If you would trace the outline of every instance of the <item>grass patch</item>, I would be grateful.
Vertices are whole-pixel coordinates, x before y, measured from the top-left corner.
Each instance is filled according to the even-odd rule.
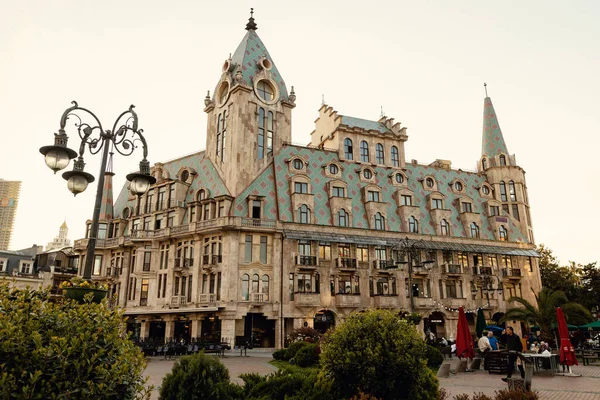
[[[293,365],[288,362],[281,360],[270,360],[269,363],[279,369],[285,371],[292,373],[309,374],[317,374],[320,369],[318,366],[314,366],[305,368],[300,367],[296,365]]]

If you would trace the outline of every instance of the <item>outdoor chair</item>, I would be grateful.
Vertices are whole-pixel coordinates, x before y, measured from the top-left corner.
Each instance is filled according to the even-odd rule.
[[[584,351],[583,354],[582,359],[583,357],[583,365],[589,365],[590,361],[594,362],[598,360],[598,355],[592,352]]]

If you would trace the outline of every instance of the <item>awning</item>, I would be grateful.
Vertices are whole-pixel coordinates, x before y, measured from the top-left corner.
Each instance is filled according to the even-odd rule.
[[[198,308],[186,308],[170,309],[148,310],[128,310],[124,312],[124,315],[142,315],[157,314],[184,313],[207,312],[214,312],[218,311],[218,307],[202,307]]]
[[[533,249],[528,249],[479,244],[473,244],[449,242],[429,240],[418,240],[418,247],[425,250],[444,250],[459,251],[473,253],[498,254],[506,255],[540,257],[539,253]],[[315,232],[290,230],[284,230],[285,237],[291,239],[311,241],[318,241],[322,243],[345,243],[362,245],[387,246],[395,247],[401,243],[398,239],[385,239],[367,236]]]

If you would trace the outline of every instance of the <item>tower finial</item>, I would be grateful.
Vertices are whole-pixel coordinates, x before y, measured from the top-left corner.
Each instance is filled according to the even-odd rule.
[[[487,83],[484,82],[484,88],[486,96],[486,98],[489,97],[487,91]]]
[[[251,15],[245,29],[248,30],[257,30],[257,25],[253,17],[253,8],[251,8]]]

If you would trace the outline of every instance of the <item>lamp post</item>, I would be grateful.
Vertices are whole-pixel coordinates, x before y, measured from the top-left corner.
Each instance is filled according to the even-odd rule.
[[[486,295],[486,299],[488,306],[490,305],[489,300],[489,293],[497,291],[502,294],[503,290],[503,285],[500,280],[496,275],[482,275],[477,277],[477,280],[481,282],[481,289]],[[479,290],[478,286],[476,281],[471,281],[471,291],[473,295],[476,295]],[[497,281],[497,288],[492,287],[495,280]]]
[[[86,147],[90,154],[94,155],[102,151],[102,157],[91,227],[89,234],[83,275],[83,279],[91,279],[94,257],[94,253],[98,230],[100,212],[104,187],[104,181],[109,151],[113,149],[125,156],[130,156],[137,147],[136,142],[141,142],[143,150],[143,158],[140,162],[138,172],[128,174],[126,178],[130,183],[129,187],[130,191],[139,196],[145,193],[156,180],[150,173],[150,167],[147,157],[147,146],[142,129],[138,129],[138,118],[132,104],[128,110],[121,113],[114,123],[112,130],[104,130],[97,116],[87,109],[78,106],[77,102],[73,101],[73,106],[66,109],[61,117],[59,130],[55,137],[54,145],[40,147],[40,152],[44,155],[46,164],[55,173],[67,167],[71,159],[77,158],[72,171],[65,172],[61,175],[67,182],[68,189],[75,195],[84,191],[90,183],[94,181],[94,176],[84,171],[85,164],[83,157]],[[65,131],[65,126],[70,116],[76,119],[75,125],[81,141],[78,153],[67,147],[68,137]],[[84,122],[84,117],[91,117],[91,123]]]
[[[412,314],[414,312],[413,280],[413,268],[419,268],[424,267],[429,269],[429,266],[435,261],[431,260],[427,260],[421,261],[421,249],[419,240],[410,240],[407,236],[397,244],[399,253],[407,257],[407,261],[397,261],[398,264],[408,264],[409,293],[410,301],[410,308]],[[416,260],[417,264],[413,264]]]

